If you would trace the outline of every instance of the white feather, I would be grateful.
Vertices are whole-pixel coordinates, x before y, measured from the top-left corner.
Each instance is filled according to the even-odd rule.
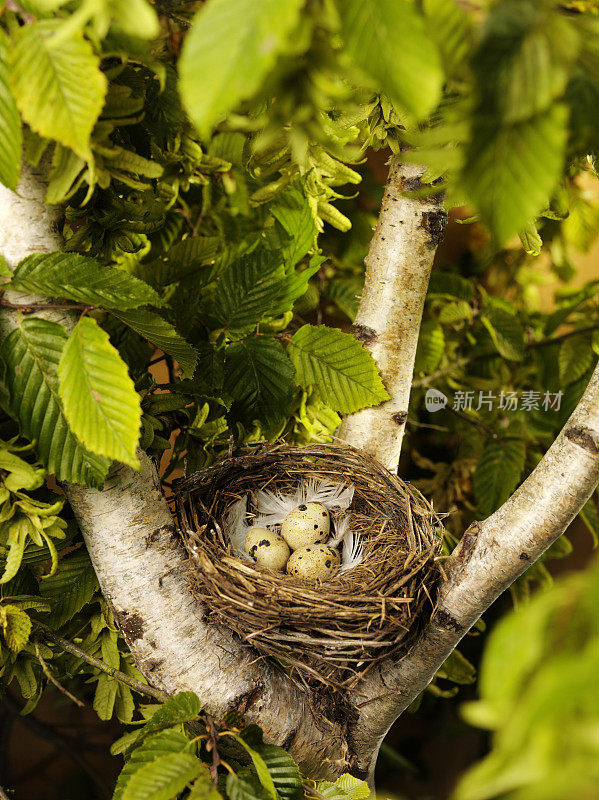
[[[300,484],[294,493],[287,495],[267,490],[261,490],[256,493],[256,502],[258,515],[255,524],[264,526],[281,524],[290,512],[299,505],[310,502],[322,503],[329,511],[334,509],[347,510],[353,500],[354,490],[353,484],[348,486],[310,479],[304,484]]]
[[[243,556],[247,558],[248,554],[244,550],[245,539],[250,527],[247,523],[247,496],[237,501],[231,506],[224,522],[224,532],[230,543],[235,554]]]
[[[361,540],[361,536],[348,529],[343,539],[341,563],[340,572],[344,572],[357,566],[362,561],[364,548]]]

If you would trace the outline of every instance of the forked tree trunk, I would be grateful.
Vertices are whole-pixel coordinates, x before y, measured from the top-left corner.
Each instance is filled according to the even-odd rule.
[[[599,367],[574,414],[537,468],[512,497],[492,517],[468,529],[452,557],[445,562],[448,577],[440,587],[437,610],[410,653],[398,662],[384,662],[358,686],[352,699],[359,709],[357,719],[345,720],[265,662],[227,630],[204,622],[204,611],[191,596],[185,580],[186,561],[152,462],[142,454],[140,472],[115,464],[102,491],[71,485],[64,487],[79,522],[104,594],[112,607],[138,665],[151,683],[171,693],[185,689],[196,691],[208,711],[217,716],[234,707],[263,727],[267,740],[286,746],[311,777],[331,777],[348,770],[371,781],[379,746],[390,725],[428,683],[462,637],[486,609],[565,529],[599,483]],[[378,361],[392,398],[387,404],[358,414],[344,422],[339,434],[352,444],[361,446],[392,470],[396,469],[406,417],[415,351],[430,269],[445,217],[439,205],[431,200],[406,199],[401,191],[418,189],[420,173],[417,167],[400,165],[394,158],[378,225],[369,254],[365,289],[354,331]],[[25,166],[17,195],[0,186],[0,251],[11,267],[31,252],[49,252],[62,246],[57,231],[58,211],[44,206],[44,175]],[[14,312],[5,312],[3,331],[15,325]]]

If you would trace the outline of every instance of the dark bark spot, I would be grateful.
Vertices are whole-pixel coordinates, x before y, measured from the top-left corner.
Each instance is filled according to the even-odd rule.
[[[477,537],[480,531],[480,527],[478,523],[474,522],[467,529],[461,539],[459,550],[456,557],[462,560],[467,560],[473,552],[476,543]]]
[[[154,530],[145,537],[146,548],[148,548],[152,545],[159,542],[162,539],[169,539],[173,537],[177,534],[177,529],[175,525],[168,523]]]
[[[423,212],[421,220],[421,227],[428,233],[429,237],[428,245],[429,249],[434,249],[439,245],[442,240],[447,220],[447,216],[446,212],[442,210],[435,211]]]
[[[115,612],[116,619],[128,643],[132,644],[143,636],[145,628],[145,624],[143,618],[136,612],[130,613],[123,611],[121,612]]]
[[[283,749],[288,750],[292,745],[298,732],[298,728],[295,728],[286,736],[282,744]]]
[[[243,715],[244,715],[253,704],[262,697],[263,691],[263,686],[259,685],[237,697],[235,701],[231,704],[231,709],[238,712]]]
[[[451,614],[441,609],[434,614],[434,620],[443,628],[459,632],[463,630],[463,627]]]
[[[164,663],[164,659],[148,659],[143,662],[144,671],[152,672],[156,670]]]
[[[307,505],[303,504],[302,504],[298,506],[298,510],[303,511],[307,510]]]
[[[396,424],[401,425],[405,423],[407,419],[407,412],[403,411],[399,411],[392,415],[392,419]]]
[[[526,561],[530,560],[530,556],[525,552],[521,552],[519,556],[519,559],[525,561]]]
[[[586,427],[581,426],[567,429],[565,432],[565,437],[573,443],[595,455],[599,454],[599,434],[591,429]]]
[[[371,328],[367,326],[356,324],[350,326],[350,332],[356,339],[364,344],[371,344],[377,340],[377,333]]]
[[[416,192],[426,188],[426,186],[417,176],[412,178],[402,178],[402,190],[405,192]]]

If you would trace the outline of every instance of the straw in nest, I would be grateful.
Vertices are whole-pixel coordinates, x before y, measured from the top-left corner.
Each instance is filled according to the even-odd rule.
[[[277,445],[249,448],[179,482],[176,493],[179,522],[190,557],[192,590],[209,611],[212,621],[226,625],[265,656],[273,658],[311,685],[322,685],[341,691],[351,688],[379,660],[407,651],[419,627],[419,621],[432,612],[435,586],[439,573],[436,559],[440,548],[442,524],[426,500],[415,490],[364,453],[345,445],[311,445],[300,447]],[[359,536],[364,552],[358,564],[324,582],[306,583],[286,574],[270,571],[239,556],[223,534],[223,526],[234,505],[248,497],[250,506],[260,489],[290,495],[309,481],[322,481],[355,488],[349,509],[352,530]]]

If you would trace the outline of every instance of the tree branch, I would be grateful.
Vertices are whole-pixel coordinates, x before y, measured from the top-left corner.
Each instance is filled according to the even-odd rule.
[[[442,237],[446,220],[440,197],[413,199],[403,194],[424,188],[420,181],[424,171],[422,167],[402,163],[395,156],[392,160],[378,223],[367,256],[364,289],[352,332],[374,356],[392,399],[378,407],[365,409],[345,419],[337,436],[375,457],[393,473],[397,470],[407,414],[415,356],[425,298],[435,251]]]
[[[599,482],[599,364],[578,406],[554,443],[536,468],[506,503],[484,522],[471,524],[450,558],[445,562],[446,578],[439,589],[436,611],[411,652],[397,664],[382,663],[360,688],[365,697],[356,699],[362,710],[354,736],[368,739],[375,750],[392,723],[427,685],[454,648],[484,612],[565,530],[589,498]]]
[[[80,526],[103,593],[113,611],[140,670],[151,684],[168,693],[189,689],[198,694],[207,712],[219,718],[232,708],[243,713],[247,721],[260,724],[268,741],[286,745],[308,774],[325,777],[336,776],[347,764],[346,724],[328,719],[323,709],[314,708],[310,697],[289,677],[261,659],[226,628],[205,622],[205,611],[189,591],[187,557],[161,489],[155,467],[145,453],[140,453],[141,470],[137,472],[121,464],[113,464],[102,491],[70,483],[63,487]],[[63,243],[57,228],[61,211],[44,203],[46,168],[32,169],[25,162],[17,194],[0,185],[0,251],[11,268],[32,252],[60,251]],[[43,309],[37,315],[72,327],[77,318],[69,310]],[[31,306],[45,299],[10,291],[5,294],[10,303]],[[15,326],[17,312],[6,309],[2,319],[2,336]]]

